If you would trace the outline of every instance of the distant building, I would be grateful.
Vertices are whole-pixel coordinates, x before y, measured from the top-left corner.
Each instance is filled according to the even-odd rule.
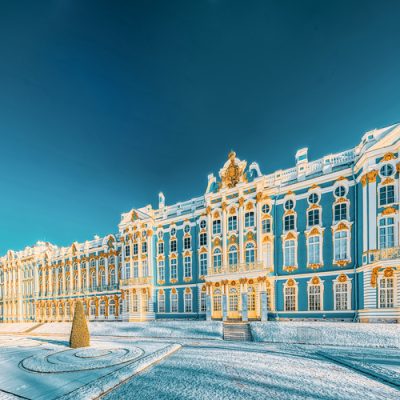
[[[248,165],[232,152],[217,176],[210,174],[205,195],[185,202],[168,206],[163,194],[159,193],[159,209],[149,206],[124,213],[116,233],[65,248],[41,242],[22,251],[9,251],[0,260],[0,319],[6,322],[19,321],[71,321],[74,301],[83,299],[85,311],[91,320],[141,321],[167,318],[240,320],[295,319],[317,319],[367,321],[400,321],[399,178],[400,124],[366,133],[357,147],[341,153],[328,155],[316,161],[309,161],[306,148],[296,153],[296,166],[264,176],[256,162]]]

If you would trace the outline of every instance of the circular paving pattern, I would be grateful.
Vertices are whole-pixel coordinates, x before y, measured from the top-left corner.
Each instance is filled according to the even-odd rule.
[[[34,372],[50,373],[67,372],[71,372],[111,367],[120,364],[135,360],[145,353],[141,348],[137,347],[121,348],[90,348],[85,348],[71,349],[59,351],[53,351],[50,353],[34,355],[23,360],[20,365],[25,369]]]

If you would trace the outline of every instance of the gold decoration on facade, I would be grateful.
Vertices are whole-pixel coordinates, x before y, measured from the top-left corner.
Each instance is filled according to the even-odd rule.
[[[368,181],[369,183],[373,183],[376,182],[376,178],[378,174],[379,173],[375,170],[368,172],[367,175]]]
[[[346,177],[342,176],[341,176],[336,180],[339,181],[348,180]]]
[[[207,206],[206,210],[206,214],[210,214],[212,209],[211,208],[210,206]]]
[[[236,214],[236,210],[233,206],[231,209],[230,207],[229,213],[232,215]]]
[[[366,174],[362,176],[361,179],[362,187],[365,187],[367,183],[367,176]]]
[[[131,221],[134,221],[138,219],[138,215],[136,211],[132,210],[131,219]]]
[[[289,280],[288,278],[286,285],[287,283],[287,286],[291,287],[295,285],[295,281],[291,278]]]
[[[284,266],[283,269],[285,272],[289,272],[290,273],[296,270],[297,270],[297,266]]]
[[[240,197],[238,201],[239,207],[243,206],[244,202],[245,201],[243,197]]]
[[[393,269],[394,268],[388,267],[384,270],[384,277],[388,278],[393,277],[394,272]]]
[[[292,232],[290,232],[286,235],[285,240],[297,239],[296,238],[296,237],[294,233]]]
[[[225,211],[227,207],[227,203],[226,202],[222,202],[221,207],[222,210]]]
[[[394,153],[390,152],[389,152],[387,153],[386,153],[383,157],[380,162],[384,162],[389,161],[395,159],[396,159],[396,157]]]
[[[221,178],[223,187],[232,188],[236,186],[243,178],[244,166],[239,166],[235,159],[236,159],[236,153],[232,151],[228,156],[229,160],[229,164]]]
[[[320,263],[311,263],[306,266],[310,269],[314,269],[312,270],[318,269],[322,267],[322,264]]]
[[[190,282],[192,279],[193,278],[187,277],[185,279],[184,277],[184,282]]]
[[[257,202],[261,201],[263,196],[262,193],[263,192],[258,192],[256,195],[256,202]]]
[[[221,240],[217,237],[218,238],[215,238],[213,243],[215,247],[216,246],[219,246],[221,244]]]
[[[320,234],[320,232],[318,228],[315,227],[310,231],[309,236],[318,235]]]
[[[233,235],[229,237],[229,243],[231,244],[235,244],[237,243],[237,239],[235,235]]]
[[[396,181],[392,178],[389,177],[387,178],[381,182],[381,185],[385,185],[392,184]]]
[[[218,211],[215,211],[213,215],[214,220],[215,219],[219,218],[220,215]]]
[[[320,280],[319,277],[315,276],[312,278],[312,283],[313,285],[317,285],[320,284]]]
[[[388,215],[396,213],[398,211],[393,207],[387,207],[382,211],[382,215]]]
[[[371,274],[371,279],[370,283],[372,287],[376,287],[378,274],[379,272],[380,267],[374,267]]]
[[[271,237],[269,235],[265,235],[263,238],[263,243],[268,243],[272,241]]]
[[[345,274],[341,274],[340,276],[339,274],[338,280],[340,283],[344,283],[347,282],[347,276]]]
[[[254,236],[253,232],[249,231],[246,236],[246,240],[254,240]]]
[[[313,184],[310,188],[310,190],[313,190],[318,188],[320,187],[316,184]]]
[[[247,202],[246,209],[247,211],[248,209],[248,211],[253,209],[254,208],[253,203],[249,202],[248,204]]]
[[[349,201],[344,197],[340,197],[342,198],[338,198],[336,201],[336,203],[345,203]]]
[[[344,230],[348,230],[349,228],[345,223],[341,222],[336,229],[336,231]]]
[[[334,262],[334,266],[335,265],[342,267],[343,267],[349,264],[350,262],[350,260],[346,259],[344,260],[337,260]]]
[[[396,170],[399,174],[400,172],[400,163],[399,161],[396,165]]]

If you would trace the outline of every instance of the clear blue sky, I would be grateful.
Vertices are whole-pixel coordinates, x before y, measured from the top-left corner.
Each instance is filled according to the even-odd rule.
[[[81,0],[27,1],[9,0],[0,2],[0,255],[10,248],[19,249],[42,239],[63,245],[116,231],[121,212],[150,203],[156,204],[158,191],[163,191],[169,204],[203,194],[207,183],[207,173],[219,171],[230,149],[234,149],[240,158],[259,162],[263,174],[292,166],[296,149],[308,145],[311,159],[355,146],[365,131],[400,121],[400,1],[187,1],[85,1]]]

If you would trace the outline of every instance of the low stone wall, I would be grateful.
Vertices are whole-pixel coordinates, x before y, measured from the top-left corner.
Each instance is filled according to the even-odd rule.
[[[337,322],[280,322],[270,321],[268,322],[252,322],[250,325],[254,341],[262,342],[303,344],[320,345],[345,346],[399,348],[400,348],[400,324],[368,324]]]

